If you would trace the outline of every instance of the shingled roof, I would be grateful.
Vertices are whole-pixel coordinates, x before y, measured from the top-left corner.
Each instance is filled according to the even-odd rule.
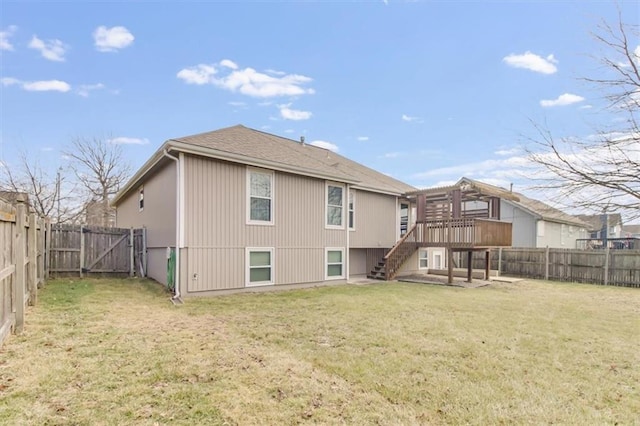
[[[355,181],[357,186],[370,189],[396,193],[400,194],[415,189],[409,185],[365,166],[329,150],[253,129],[240,125],[190,136],[171,139],[169,143],[174,141],[210,149],[256,160],[262,160],[282,165],[283,169],[292,168],[300,168],[341,181]]]
[[[240,125],[234,126],[199,134],[169,139],[140,170],[114,199],[114,204],[135,185],[135,183],[161,160],[164,151],[184,152],[239,163],[310,176],[352,184],[356,188],[399,195],[417,189],[405,183],[372,169],[329,150],[253,129]]]

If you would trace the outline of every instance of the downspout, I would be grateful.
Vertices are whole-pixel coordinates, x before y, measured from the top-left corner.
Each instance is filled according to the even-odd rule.
[[[180,163],[179,159],[169,154],[165,148],[162,155],[176,162],[176,222],[175,226],[176,230],[175,246],[176,254],[175,281],[175,293],[172,300],[176,301],[180,301],[181,294],[180,291],[180,255],[181,225],[180,227],[181,219],[181,192],[180,169]]]
[[[350,234],[349,211],[350,187],[349,183],[346,186],[347,213],[346,218],[347,218],[346,223],[346,240],[345,261],[346,259],[345,266],[345,273],[346,281],[348,282],[350,278],[349,270],[350,268],[350,258],[349,254],[350,250]],[[354,222],[355,220],[355,208],[354,210]]]

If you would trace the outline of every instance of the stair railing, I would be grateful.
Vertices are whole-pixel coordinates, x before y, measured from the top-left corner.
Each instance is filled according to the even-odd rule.
[[[391,249],[384,257],[385,265],[385,277],[387,280],[391,280],[395,277],[398,270],[405,261],[417,248],[416,232],[417,226],[416,222],[408,231]]]

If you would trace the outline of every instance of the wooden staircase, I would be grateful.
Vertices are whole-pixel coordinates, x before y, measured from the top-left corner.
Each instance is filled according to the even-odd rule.
[[[368,274],[368,278],[384,280],[390,280],[394,279],[403,263],[418,249],[418,244],[416,238],[416,225],[414,224],[409,230],[390,250],[384,257]]]
[[[374,266],[372,270],[368,272],[367,278],[381,280],[385,280],[386,278],[385,264],[384,260],[381,260]]]

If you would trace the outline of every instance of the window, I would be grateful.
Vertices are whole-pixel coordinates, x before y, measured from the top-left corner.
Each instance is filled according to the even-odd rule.
[[[143,211],[144,207],[144,189],[142,186],[139,191],[139,211]]]
[[[253,224],[273,224],[273,180],[274,176],[273,172],[261,171],[248,169],[247,178],[248,207],[247,218],[247,222]]]
[[[327,188],[326,192],[327,196],[327,207],[326,205],[327,219],[326,224],[328,227],[343,228],[343,197],[344,187],[331,184],[327,184]]]
[[[273,248],[246,248],[246,261],[247,267],[246,286],[253,286],[270,285],[274,283],[273,274]]]
[[[424,249],[420,249],[419,252],[419,269],[428,269],[429,265],[428,258],[428,250]]]
[[[344,249],[340,248],[326,248],[326,279],[337,279],[344,278]]]
[[[355,229],[355,214],[354,216],[355,208],[355,192],[353,191],[349,191],[348,215],[348,223],[349,229]]]

